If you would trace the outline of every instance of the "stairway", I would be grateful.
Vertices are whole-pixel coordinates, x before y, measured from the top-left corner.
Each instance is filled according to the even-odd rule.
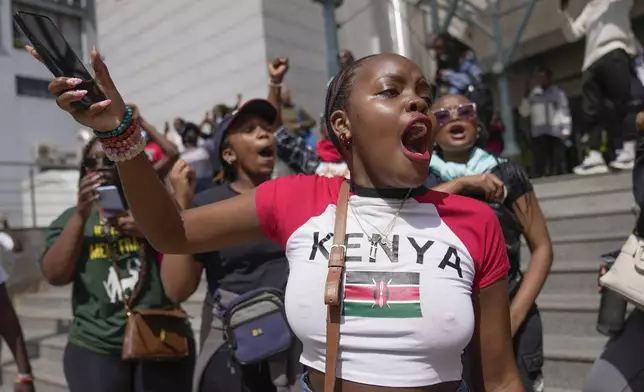
[[[634,224],[631,172],[585,177],[567,176],[535,180],[535,190],[546,218],[554,250],[554,263],[548,280],[537,301],[541,312],[544,329],[544,347],[545,361],[544,374],[547,392],[576,392],[581,391],[585,377],[594,361],[600,353],[607,339],[595,330],[600,298],[597,289],[599,255],[620,248]],[[522,262],[529,262],[529,252],[524,244]]]
[[[599,298],[596,285],[599,255],[619,247],[634,224],[630,173],[615,174],[585,177],[565,176],[535,181],[535,190],[547,220],[554,246],[555,260],[550,277],[538,300],[544,325],[544,337],[546,392],[579,392],[591,364],[601,351],[606,339],[595,330]],[[66,339],[65,331],[71,319],[70,304],[70,287],[59,288],[45,287],[40,293],[24,295],[16,299],[16,306],[29,344],[38,392],[67,392],[62,369],[62,360]],[[12,392],[11,384],[16,372],[7,349],[3,347],[0,362],[5,385],[0,387],[0,392]],[[192,322],[197,336],[201,306],[205,291],[205,281],[185,305],[186,310],[195,318]],[[522,260],[529,261],[528,248],[523,246]]]
[[[45,286],[40,292],[33,294],[26,294],[21,296],[14,301],[28,345],[28,349],[34,374],[36,378],[36,391],[41,392],[68,392],[63,370],[63,355],[67,340],[66,332],[72,318],[71,311],[71,286],[61,287]],[[184,308],[193,318],[191,320],[196,341],[199,339],[199,329],[202,303],[206,292],[206,284],[203,279],[197,290],[190,299],[183,304]],[[12,357],[8,349],[3,345],[0,360],[2,367],[2,379],[5,383],[0,386],[0,392],[13,392],[12,383],[17,373]]]

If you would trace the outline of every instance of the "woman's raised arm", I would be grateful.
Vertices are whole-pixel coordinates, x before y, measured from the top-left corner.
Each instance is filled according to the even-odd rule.
[[[118,168],[124,191],[132,213],[141,229],[154,248],[165,254],[192,254],[212,251],[260,238],[263,234],[255,208],[255,191],[248,192],[227,200],[201,207],[180,212],[171,196],[157,175],[144,153],[131,160],[119,163]]]
[[[129,206],[138,224],[149,242],[160,252],[170,254],[191,254],[216,250],[258,238],[263,235],[255,207],[255,192],[250,192],[222,202],[180,213],[172,198],[159,178],[145,154],[141,153],[133,159],[118,163],[119,172]],[[75,89],[83,81],[79,79],[60,77],[51,82],[49,86],[50,92],[57,96],[56,102],[60,108],[70,113],[77,122],[98,132],[110,132],[120,126],[126,114],[126,106],[97,50],[93,49],[90,55],[96,83],[108,99],[92,105],[86,110],[78,109],[74,104],[86,95],[87,91]],[[26,48],[36,59],[41,60],[37,52],[31,47]]]

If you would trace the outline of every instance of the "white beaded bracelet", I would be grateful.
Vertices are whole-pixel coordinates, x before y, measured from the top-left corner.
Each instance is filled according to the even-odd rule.
[[[145,140],[142,137],[136,144],[126,151],[122,153],[120,153],[113,155],[108,155],[106,154],[108,158],[115,162],[124,162],[133,159],[140,154],[145,150],[146,144]]]
[[[146,142],[142,135],[140,128],[139,128],[127,139],[116,144],[116,147],[108,146],[103,146],[107,157],[114,162],[122,162],[133,159],[145,150]]]

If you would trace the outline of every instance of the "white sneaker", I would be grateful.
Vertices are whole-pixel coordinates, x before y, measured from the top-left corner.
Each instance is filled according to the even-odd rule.
[[[636,145],[634,141],[625,142],[622,150],[618,152],[617,156],[615,160],[609,164],[612,168],[620,170],[630,170],[634,168],[635,149]]]
[[[601,174],[608,173],[609,169],[604,160],[602,155],[599,151],[591,150],[582,163],[574,168],[573,171],[575,174],[582,175]]]

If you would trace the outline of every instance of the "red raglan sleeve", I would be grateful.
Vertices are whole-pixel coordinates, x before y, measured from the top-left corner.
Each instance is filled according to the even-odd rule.
[[[337,193],[341,180],[331,179],[315,175],[311,176],[299,174],[279,178],[265,182],[256,188],[255,200],[258,217],[263,230],[267,237],[285,247],[288,240],[294,231],[312,217],[321,213],[330,203],[334,203],[337,198]]]
[[[280,236],[279,223],[279,218],[282,207],[278,204],[283,201],[285,195],[278,192],[282,186],[288,185],[288,181],[284,182],[284,178],[278,178],[263,183],[256,188],[255,201],[259,221],[266,236],[275,242],[282,243]]]
[[[503,277],[508,273],[510,266],[503,234],[500,224],[494,212],[490,209],[486,209],[484,217],[486,223],[485,225],[482,258],[481,262],[477,266],[478,268],[475,275],[474,290],[482,289],[491,285]]]

